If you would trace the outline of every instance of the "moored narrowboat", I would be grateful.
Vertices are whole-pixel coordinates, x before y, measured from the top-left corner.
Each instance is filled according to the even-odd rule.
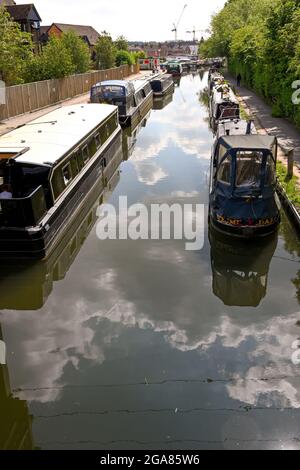
[[[249,135],[258,134],[256,129],[253,121],[248,119],[248,121],[240,119],[224,119],[219,121],[216,134],[216,139],[217,139],[223,136],[236,135]]]
[[[149,80],[135,80],[131,81],[119,80],[110,80],[108,81],[100,82],[92,87],[90,99],[92,103],[103,103],[118,106],[120,122],[122,126],[134,126],[138,123],[141,114],[146,114],[151,108],[153,104],[153,92]]]
[[[155,98],[160,98],[174,91],[174,85],[173,76],[169,74],[160,74],[152,79],[150,82],[153,91],[154,97]]]
[[[169,62],[166,69],[168,74],[170,74],[173,76],[177,77],[182,75],[183,73],[183,68],[180,62]]]
[[[217,126],[219,121],[230,119],[240,119],[240,105],[238,100],[230,87],[226,84],[222,84],[213,88],[212,95],[210,101],[210,108],[211,124],[213,129],[215,130]]]
[[[0,192],[0,256],[7,257],[43,259],[49,255],[56,245],[58,238],[64,236],[70,221],[80,213],[90,192],[99,184],[105,186],[106,172],[117,149],[121,144],[121,130],[118,120],[118,111],[115,106],[89,104],[83,105],[66,106],[45,115],[5,135],[0,138],[0,173],[5,189],[5,200]]]
[[[277,139],[271,136],[251,135],[228,135],[217,138],[214,146],[211,164],[210,195],[210,201],[209,216],[211,224],[218,230],[233,235],[246,238],[258,236],[265,236],[275,232],[280,222],[280,204],[276,192],[276,181]]]

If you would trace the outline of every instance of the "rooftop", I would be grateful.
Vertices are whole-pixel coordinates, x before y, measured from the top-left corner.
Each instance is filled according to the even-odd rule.
[[[25,20],[30,19],[34,21],[41,21],[41,18],[38,13],[36,9],[34,4],[22,4],[18,5],[6,5],[5,7],[6,9],[14,20],[17,21]]]
[[[58,29],[64,33],[71,31],[75,32],[78,36],[82,37],[86,37],[90,45],[93,46],[96,44],[100,36],[100,35],[92,26],[84,25],[62,24],[64,23],[53,23],[52,25],[47,27],[47,29],[43,31],[45,32],[49,32],[48,31],[53,25],[57,27]]]

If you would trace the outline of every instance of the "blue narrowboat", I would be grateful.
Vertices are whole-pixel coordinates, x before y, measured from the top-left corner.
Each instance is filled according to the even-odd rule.
[[[100,82],[93,86],[91,90],[91,103],[103,103],[118,106],[120,124],[125,127],[130,126],[134,127],[138,124],[141,115],[145,115],[152,107],[153,103],[153,93],[151,85],[148,80],[134,80],[130,81],[120,80],[111,80]]]
[[[217,230],[240,237],[249,238],[259,236],[265,236],[275,232],[280,222],[280,203],[276,193],[276,182],[277,139],[271,136],[250,134],[246,135],[224,135],[215,140],[211,164],[210,193],[210,203],[209,214],[210,222]]]

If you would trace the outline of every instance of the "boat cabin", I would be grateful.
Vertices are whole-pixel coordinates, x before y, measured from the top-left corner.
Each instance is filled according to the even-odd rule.
[[[210,218],[213,225],[220,230],[242,236],[263,235],[273,232],[279,223],[280,219],[280,207],[276,192],[276,181],[277,139],[271,136],[259,135],[232,135],[219,137],[214,147],[211,165],[210,210]]]
[[[224,119],[219,122],[216,135],[216,139],[223,136],[238,135],[242,135],[257,134],[257,132],[253,121],[251,120],[248,121],[240,119]]]
[[[150,80],[150,83],[154,94],[154,96],[160,97],[164,95],[174,89],[174,85],[173,76],[169,74],[162,74]]]
[[[221,85],[214,88],[212,95],[210,104],[211,112],[211,116],[214,123],[216,125],[218,121],[226,119],[240,119],[240,105],[238,100],[232,90],[228,85]]]
[[[169,62],[167,65],[166,69],[168,74],[170,74],[174,76],[181,76],[183,72],[183,68],[181,64],[182,63],[176,62]]]
[[[108,81],[100,82],[93,86],[91,90],[91,96],[90,98],[92,103],[104,103],[118,106],[119,112],[119,117],[121,124],[130,125],[130,121],[135,112],[138,111],[143,102],[148,99],[152,99],[153,93],[149,81],[145,80],[135,80],[131,81],[119,80],[110,80]]]

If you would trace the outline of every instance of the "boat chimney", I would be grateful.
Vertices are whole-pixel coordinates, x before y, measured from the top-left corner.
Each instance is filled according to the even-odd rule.
[[[246,134],[249,135],[251,134],[252,120],[249,120],[247,123],[247,127]]]

